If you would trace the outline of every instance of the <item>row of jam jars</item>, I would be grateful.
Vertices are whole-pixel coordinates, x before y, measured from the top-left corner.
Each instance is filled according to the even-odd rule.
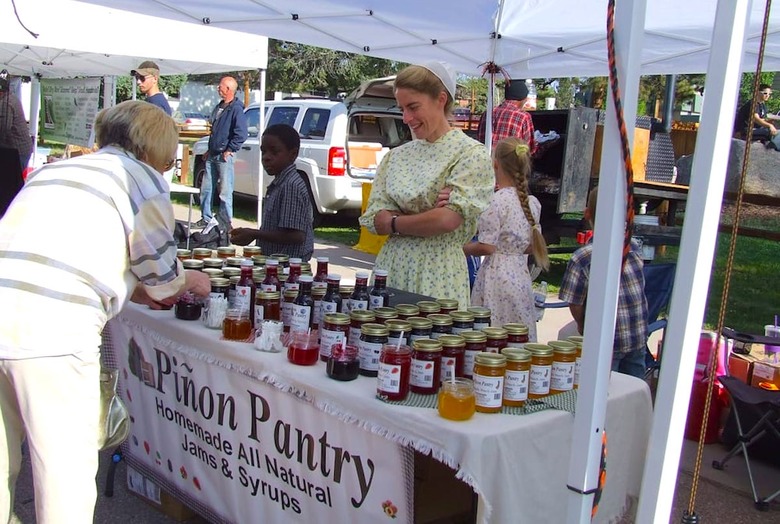
[[[551,370],[550,393],[555,394],[572,390],[574,387],[574,382],[577,350],[575,344],[571,342],[563,340],[548,341],[548,344],[553,350],[553,360]]]

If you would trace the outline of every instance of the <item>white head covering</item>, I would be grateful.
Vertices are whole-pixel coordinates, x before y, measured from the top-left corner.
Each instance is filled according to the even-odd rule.
[[[455,98],[456,86],[456,73],[448,63],[440,61],[429,61],[418,65],[425,68],[435,75],[441,81],[445,88],[454,101]]]

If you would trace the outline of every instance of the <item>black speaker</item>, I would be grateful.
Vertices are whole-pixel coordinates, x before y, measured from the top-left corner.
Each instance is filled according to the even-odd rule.
[[[20,162],[19,154],[16,149],[4,148],[0,148],[0,217],[2,217],[13,199],[23,186],[22,169]]]
[[[0,73],[0,92],[5,92],[9,90],[10,84],[10,80],[8,71],[4,68]]]

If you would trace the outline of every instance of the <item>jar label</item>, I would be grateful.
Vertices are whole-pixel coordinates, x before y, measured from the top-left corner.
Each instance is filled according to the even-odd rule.
[[[244,309],[249,311],[250,307],[251,297],[251,286],[236,286],[235,296],[234,301],[234,307],[240,309]]]
[[[480,331],[490,326],[489,322],[479,322],[475,320],[473,328],[473,330],[478,331]]]
[[[469,331],[473,329],[472,327],[459,327],[453,326],[451,330],[452,334],[458,334],[465,331]]]
[[[410,334],[409,339],[410,344],[414,341],[420,339],[427,339],[431,338],[431,334]]]
[[[320,355],[323,357],[327,357],[331,355],[333,346],[344,346],[346,341],[345,335],[343,332],[330,330],[326,329],[322,329],[320,339]]]
[[[380,363],[378,370],[377,381],[377,388],[380,392],[391,393],[400,393],[400,388],[401,366],[392,364]]]
[[[575,364],[574,383],[575,386],[578,386],[580,382],[581,357],[577,356]]]
[[[504,399],[512,401],[523,401],[527,400],[528,394],[529,372],[528,370],[524,370],[520,371],[507,369],[505,374],[504,395]]]
[[[312,282],[312,290],[319,289],[326,289],[327,287],[327,282],[325,281],[316,281],[316,280]]]
[[[291,331],[298,332],[306,332],[311,326],[311,306],[292,304],[290,323]]]
[[[298,291],[299,289],[299,283],[295,282],[291,283],[287,282],[285,282],[283,289],[284,293],[285,292],[289,290],[293,290]]]
[[[290,326],[291,319],[292,313],[292,308],[293,304],[290,302],[286,302],[282,304],[282,321],[284,326]]]
[[[226,293],[219,291],[220,292],[211,291],[209,295],[209,299],[215,299],[226,298]]]
[[[442,356],[441,361],[441,374],[440,372],[442,382],[450,380],[455,372],[456,362],[456,357],[452,356]]]
[[[407,341],[407,337],[403,337],[397,336],[399,337],[388,336],[388,344],[397,346],[402,345],[408,345]]]
[[[361,328],[350,327],[348,335],[348,343],[352,345],[359,346],[361,333]]]
[[[270,291],[277,291],[277,288],[275,284],[271,284],[261,283],[260,286],[261,291],[269,292]]]
[[[464,376],[468,378],[472,377],[473,373],[474,366],[475,360],[475,355],[480,351],[465,351],[464,356]]]
[[[531,365],[529,384],[529,393],[537,395],[545,395],[549,394],[550,384],[551,365],[535,365]]]
[[[430,338],[435,340],[439,339],[442,335],[449,334],[451,333],[446,332],[442,332],[432,331]]]
[[[255,308],[254,325],[260,327],[264,318],[264,307],[261,305],[256,305]]]
[[[375,309],[380,307],[384,307],[384,296],[378,295],[371,295],[370,298],[369,305],[369,309]]]
[[[376,371],[379,367],[379,360],[380,354],[383,344],[379,343],[366,342],[362,340],[359,343],[360,370]]]
[[[504,376],[496,377],[474,374],[473,378],[476,402],[477,406],[492,408],[502,407],[502,394],[504,386]]]
[[[320,325],[322,318],[322,304],[321,300],[315,300],[314,303],[313,314],[313,318],[312,325]]]
[[[517,342],[508,342],[506,347],[524,349],[525,345],[525,343]]]
[[[337,303],[333,302],[327,302],[323,300],[321,303],[321,311],[323,318],[325,314],[336,313],[337,311]]]
[[[368,301],[366,300],[359,300],[351,299],[349,300],[350,308],[350,312],[356,310],[367,310],[368,308]]]
[[[573,389],[574,379],[575,362],[564,362],[554,361],[552,366],[551,375],[550,389],[561,391],[567,391]]]
[[[434,383],[434,374],[435,366],[433,361],[429,360],[424,360],[412,359],[411,370],[410,384],[414,386],[426,388],[432,388]]]

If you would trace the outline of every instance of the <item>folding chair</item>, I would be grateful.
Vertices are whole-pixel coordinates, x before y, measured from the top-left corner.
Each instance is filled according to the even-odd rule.
[[[738,435],[738,441],[722,460],[716,460],[712,461],[712,467],[718,470],[723,470],[727,462],[733,457],[741,453],[744,457],[755,505],[758,510],[767,511],[772,500],[780,495],[780,489],[767,497],[761,498],[758,494],[751,469],[748,448],[758,441],[766,437],[774,437],[776,445],[780,445],[780,392],[774,391],[769,391],[747,385],[737,378],[720,375],[719,379],[730,395],[732,400],[732,410],[736,424]],[[751,414],[757,421],[749,428],[744,428],[743,423]]]
[[[653,332],[666,328],[667,319],[662,316],[669,304],[673,287],[676,268],[676,263],[661,263],[659,264],[645,264],[643,270],[645,282],[645,294],[648,310],[647,320],[648,324],[648,339]],[[661,349],[660,347],[658,353],[654,358],[648,347],[646,353],[647,372],[646,377],[652,376],[656,377],[660,369]]]

